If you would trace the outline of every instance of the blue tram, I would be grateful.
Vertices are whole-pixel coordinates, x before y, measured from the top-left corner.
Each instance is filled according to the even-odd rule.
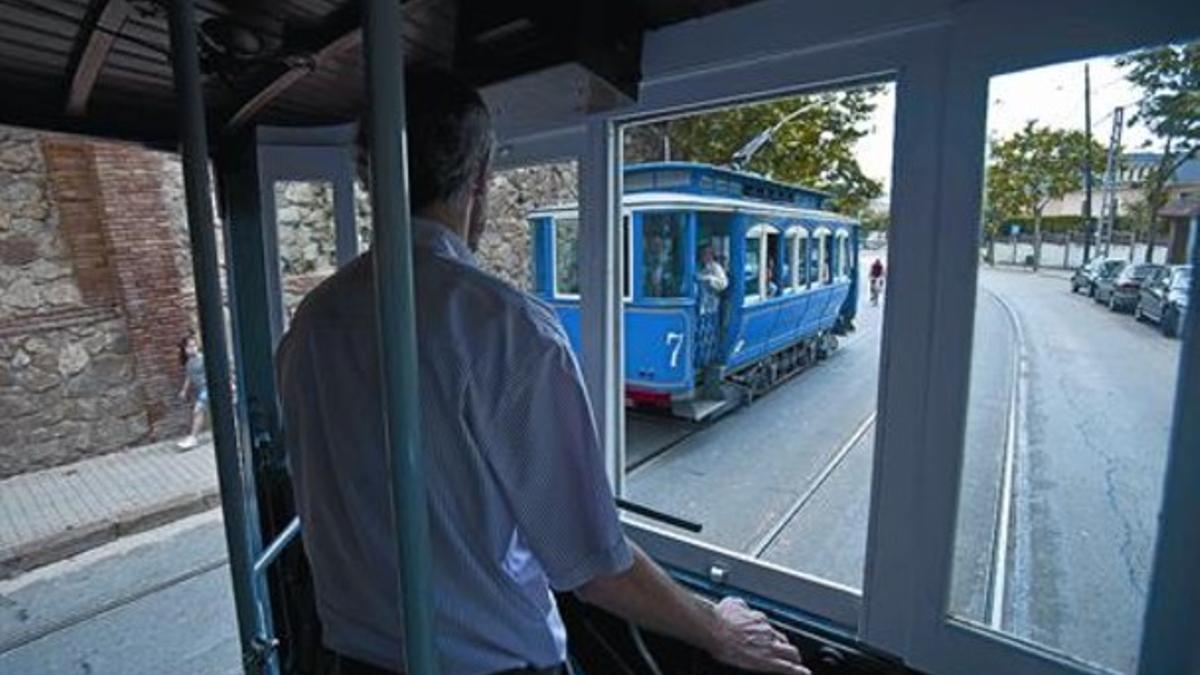
[[[626,404],[669,408],[677,415],[700,420],[768,389],[783,378],[829,353],[836,345],[836,336],[852,329],[857,304],[859,224],[854,220],[825,209],[828,194],[713,165],[670,162],[635,165],[625,168],[623,208]],[[537,210],[528,216],[534,236],[535,292],[555,307],[578,353],[580,346],[579,220],[574,204]]]

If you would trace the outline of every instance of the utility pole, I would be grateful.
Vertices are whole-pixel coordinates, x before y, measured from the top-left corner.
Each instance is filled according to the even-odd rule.
[[[1084,242],[1083,261],[1086,265],[1090,260],[1093,233],[1092,212],[1092,199],[1093,185],[1092,162],[1091,104],[1090,99],[1090,71],[1089,64],[1084,63],[1084,109],[1086,142],[1085,149],[1085,165],[1084,169],[1085,183],[1085,197],[1083,207],[1083,226]]]
[[[1123,123],[1123,107],[1118,106],[1113,111],[1113,124],[1107,153],[1106,168],[1104,176],[1100,230],[1100,241],[1103,246],[1103,255],[1109,256],[1117,218],[1118,205],[1117,194],[1117,184],[1119,180],[1120,162],[1120,147]]]

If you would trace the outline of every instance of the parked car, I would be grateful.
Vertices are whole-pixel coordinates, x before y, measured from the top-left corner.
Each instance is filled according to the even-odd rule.
[[[1134,316],[1139,320],[1150,320],[1158,323],[1164,335],[1171,337],[1177,335],[1181,330],[1183,319],[1187,312],[1189,291],[1192,275],[1192,267],[1188,265],[1177,265],[1160,269],[1155,275],[1144,282],[1140,291],[1139,301],[1134,310]]]
[[[1106,302],[1106,296],[1110,291],[1115,280],[1128,264],[1125,260],[1110,259],[1103,262],[1099,267],[1088,290],[1088,294],[1097,302]]]
[[[1124,260],[1108,258],[1095,258],[1088,263],[1077,268],[1071,278],[1071,292],[1078,292],[1083,291],[1086,295],[1094,296],[1098,277],[1102,274],[1110,274],[1114,275],[1126,264]]]
[[[1116,312],[1134,308],[1138,304],[1140,297],[1140,290],[1143,282],[1163,269],[1162,265],[1150,263],[1126,264],[1115,277],[1109,278],[1101,277],[1097,284],[1096,292],[1093,297],[1098,302],[1106,303],[1110,310]]]

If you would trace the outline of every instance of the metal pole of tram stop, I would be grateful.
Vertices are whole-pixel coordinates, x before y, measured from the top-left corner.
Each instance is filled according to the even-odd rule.
[[[430,544],[422,447],[420,442],[412,244],[406,153],[403,45],[403,13],[400,0],[364,0],[364,47],[369,105],[370,170],[374,241],[373,249],[385,437],[393,519],[398,544],[399,580],[403,610],[408,675],[436,675],[437,662],[433,644]]]
[[[178,107],[186,206],[201,332],[220,491],[238,626],[244,666],[253,672],[276,672],[276,665],[266,641],[264,611],[254,593],[247,517],[241,482],[220,287],[208,166],[208,143],[192,0],[171,0],[169,7],[170,49]]]

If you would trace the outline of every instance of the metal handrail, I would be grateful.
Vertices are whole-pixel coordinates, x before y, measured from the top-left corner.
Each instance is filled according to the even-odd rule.
[[[297,536],[300,532],[300,521],[297,515],[289,523],[281,533],[274,540],[269,543],[253,563],[253,573],[257,576],[263,573]]]

